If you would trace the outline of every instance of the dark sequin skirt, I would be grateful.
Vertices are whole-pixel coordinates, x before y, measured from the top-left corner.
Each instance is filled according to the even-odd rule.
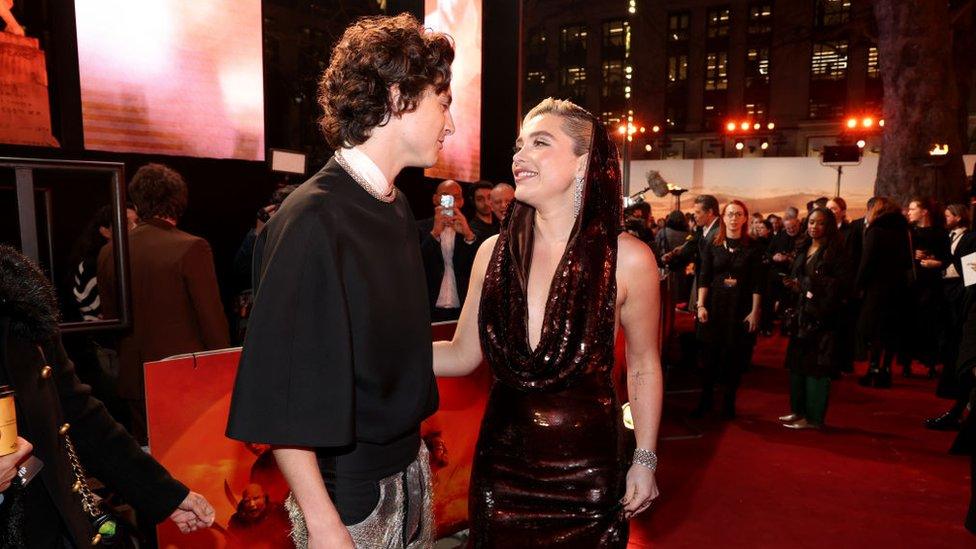
[[[472,473],[469,507],[470,525],[470,548],[517,547],[597,548],[626,548],[628,536],[627,523],[623,520],[620,500],[624,495],[627,466],[626,447],[620,409],[608,373],[598,372],[585,375],[563,390],[523,392],[496,381],[491,390],[478,441]]]

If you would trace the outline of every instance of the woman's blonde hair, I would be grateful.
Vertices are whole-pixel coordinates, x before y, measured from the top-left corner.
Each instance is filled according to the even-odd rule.
[[[563,118],[563,129],[573,142],[574,146],[573,151],[577,156],[581,156],[589,152],[593,136],[594,119],[593,115],[581,107],[570,101],[550,97],[543,100],[529,111],[523,119],[523,124],[537,116],[551,114]]]

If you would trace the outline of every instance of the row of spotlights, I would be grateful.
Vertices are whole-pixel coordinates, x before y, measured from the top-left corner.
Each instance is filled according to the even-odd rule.
[[[738,130],[744,131],[748,131],[751,129],[757,131],[763,128],[761,123],[757,122],[751,123],[747,121],[742,121],[740,124],[733,121],[729,121],[726,126],[726,130],[730,132],[734,132]],[[775,129],[775,123],[770,122],[766,124],[766,129],[771,131]]]

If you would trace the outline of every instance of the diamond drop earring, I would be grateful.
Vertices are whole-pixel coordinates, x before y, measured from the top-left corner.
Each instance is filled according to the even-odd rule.
[[[583,186],[583,178],[578,176],[575,180],[574,203],[574,210],[576,215],[578,216],[580,212],[582,204]]]

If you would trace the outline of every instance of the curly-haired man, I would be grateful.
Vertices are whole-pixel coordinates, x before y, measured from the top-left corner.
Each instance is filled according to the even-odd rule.
[[[453,45],[447,36],[424,29],[412,16],[362,18],[347,29],[335,49],[319,86],[323,133],[337,152],[324,168],[290,195],[259,236],[255,250],[255,299],[232,400],[227,435],[244,441],[269,443],[292,492],[288,502],[297,545],[313,547],[425,547],[431,544],[429,468],[419,431],[420,422],[437,409],[437,390],[433,374],[425,278],[414,221],[407,201],[392,184],[402,167],[432,167],[445,138],[455,131],[449,109]]]
[[[119,370],[118,394],[129,405],[132,435],[144,445],[147,441],[143,364],[173,355],[229,348],[229,329],[220,295],[211,247],[205,239],[179,230],[177,224],[188,204],[187,185],[179,173],[161,164],[150,163],[139,168],[128,185],[128,192],[140,221],[128,234],[131,295],[132,328],[122,334],[118,341]],[[102,289],[100,296],[103,313],[106,318],[119,318],[120,306],[114,289],[118,287],[115,265],[114,242],[110,242],[99,252],[97,280]]]

